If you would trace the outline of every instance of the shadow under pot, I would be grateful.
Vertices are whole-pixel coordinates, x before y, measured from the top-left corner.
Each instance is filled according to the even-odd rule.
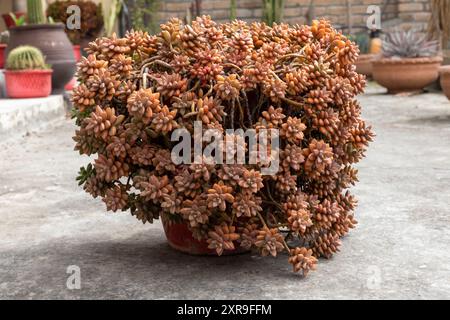
[[[75,73],[76,69],[76,64],[73,47],[64,30],[64,24],[39,24],[35,25],[31,25],[12,27],[10,30],[10,41],[7,49],[7,53],[17,47],[23,45],[28,45],[33,46],[41,50],[46,59],[46,63],[50,65],[53,70],[52,81],[52,94],[60,94],[64,92],[64,86],[71,80]]]

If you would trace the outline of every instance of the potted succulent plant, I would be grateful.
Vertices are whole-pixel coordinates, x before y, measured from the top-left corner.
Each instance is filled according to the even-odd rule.
[[[5,53],[9,39],[9,35],[8,31],[3,31],[5,32],[0,33],[0,69],[3,69],[4,65],[5,57]]]
[[[62,23],[66,26],[65,31],[72,43],[76,62],[80,62],[82,55],[81,46],[85,47],[91,41],[97,37],[103,26],[103,20],[101,4],[97,4],[91,1],[77,0],[72,0],[62,1],[58,0],[49,4],[47,11],[47,17],[53,21]],[[75,6],[79,7],[82,14],[80,29],[70,30],[72,29],[67,28],[67,21],[71,14],[67,9],[71,6]],[[73,90],[73,88],[76,84],[76,81],[73,77],[70,82],[64,87],[68,91]]]
[[[64,91],[64,87],[72,78],[75,72],[76,64],[72,46],[67,36],[64,31],[64,25],[60,23],[48,23],[44,12],[43,5],[41,0],[27,0],[27,25],[12,27],[10,30],[10,39],[8,51],[22,45],[30,45],[38,48],[42,51],[46,58],[48,63],[52,66],[53,70],[52,81],[53,93],[60,93]]]
[[[439,71],[440,79],[440,84],[444,93],[449,100],[450,98],[450,65],[444,65],[446,66],[441,66]]]
[[[364,33],[360,33],[350,37],[349,38],[355,42],[358,46],[360,53],[357,60],[355,64],[356,66],[356,71],[361,74],[365,75],[368,77],[372,77],[372,61],[375,59],[376,55],[369,52],[370,39],[368,34]]]
[[[5,78],[7,95],[11,98],[28,98],[47,97],[51,92],[51,81],[52,71],[46,63],[42,52],[37,48],[29,46],[22,46],[16,48],[9,53],[6,65]]]
[[[364,88],[366,78],[353,70],[359,49],[325,20],[313,21],[312,26],[267,25],[258,23],[249,25],[242,21],[219,24],[204,15],[187,25],[177,18],[161,25],[161,31],[153,36],[141,31],[128,32],[123,39],[116,36],[100,38],[90,44],[87,50],[89,56],[79,63],[77,73],[80,84],[73,92],[74,116],[78,128],[75,134],[76,149],[80,154],[92,156],[93,161],[81,169],[77,179],[86,191],[96,198],[100,196],[109,211],[128,211],[142,222],[151,222],[161,217],[169,244],[174,248],[193,254],[232,254],[252,249],[264,256],[286,252],[295,271],[306,273],[315,267],[318,257],[328,258],[339,250],[340,240],[356,223],[354,212],[356,200],[347,189],[357,181],[357,170],[352,166],[361,160],[373,134],[361,117],[361,108],[355,98]],[[259,144],[258,151],[250,153],[255,161],[238,162],[233,151],[241,130],[259,134],[271,130],[271,142]],[[215,149],[215,156],[227,155],[227,162],[213,161],[207,151],[209,145],[198,134],[206,134],[210,129],[219,136],[215,139],[227,141],[225,149]],[[179,162],[176,134],[181,134],[186,143],[182,153],[187,158]],[[200,149],[200,155],[192,149],[192,144]],[[270,149],[265,162],[261,155]]]
[[[58,0],[57,1],[50,3],[47,9],[47,17],[51,18],[56,22],[60,22],[67,26],[67,20],[71,14],[66,10],[71,6],[78,6],[82,12],[82,16],[80,29],[72,30],[66,27],[65,31],[74,47],[75,58],[78,62],[81,58],[80,46],[87,46],[88,43],[96,38],[100,32],[103,26],[103,17],[101,4],[97,4],[92,1],[78,0],[68,0],[64,1]]]
[[[438,41],[428,41],[425,35],[421,35],[413,30],[407,31],[396,31],[387,35],[383,43],[383,57],[376,59],[373,63],[373,77],[379,84],[388,89],[388,93],[413,92],[421,91],[423,88],[437,80],[439,75],[439,67],[442,62],[442,57],[438,55],[439,45]]]
[[[5,14],[2,15],[4,21],[6,26],[8,29],[21,23],[19,22],[25,20],[26,2],[26,0],[13,0],[12,3],[12,10],[13,12]]]

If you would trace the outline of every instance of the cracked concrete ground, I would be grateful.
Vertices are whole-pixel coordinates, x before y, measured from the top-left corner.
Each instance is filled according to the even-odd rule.
[[[160,222],[145,226],[126,213],[106,213],[100,200],[94,200],[77,187],[75,177],[79,168],[89,160],[76,155],[71,138],[74,127],[68,119],[61,120],[53,128],[0,142],[0,295],[1,299],[198,299],[273,299],[347,298],[352,299],[418,299],[450,298],[450,104],[442,94],[427,94],[409,97],[388,96],[373,88],[361,98],[366,119],[374,126],[377,136],[365,159],[360,165],[360,182],[354,190],[360,203],[356,213],[360,225],[343,240],[342,252],[330,260],[321,260],[317,270],[304,279],[292,273],[284,255],[274,259],[245,255],[217,258],[188,256],[174,251],[167,246]],[[67,290],[67,268],[73,264],[81,268],[81,290]]]

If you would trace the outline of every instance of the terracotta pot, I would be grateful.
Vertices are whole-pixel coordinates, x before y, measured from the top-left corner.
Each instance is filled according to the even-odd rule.
[[[76,78],[72,78],[72,79],[67,85],[66,83],[65,90],[67,91],[71,91],[77,86],[77,82]]]
[[[194,238],[186,223],[175,223],[168,220],[163,214],[161,218],[168,243],[173,249],[189,254],[194,255],[204,255],[217,256],[216,251],[208,248],[208,244],[206,240],[199,241]],[[235,250],[224,250],[222,256],[241,254],[249,251],[239,246],[239,243],[235,243]]]
[[[75,73],[76,68],[76,64],[73,47],[64,31],[64,24],[45,24],[41,25],[30,25],[10,28],[10,40],[7,52],[21,45],[29,45],[34,46],[40,49],[46,57],[46,62],[53,68],[52,85],[54,94],[58,94],[64,92],[64,86],[71,80]]]
[[[2,16],[4,21],[7,28],[8,29],[15,26],[15,22],[14,20],[9,13],[7,14],[3,14]],[[17,19],[25,15],[25,12],[14,12],[14,13]]]
[[[5,74],[6,89],[8,97],[13,98],[36,98],[49,96],[51,92],[51,88],[52,70],[32,70],[12,71],[6,70],[4,74]]]
[[[0,98],[5,98],[7,97],[6,90],[5,79],[4,75],[4,71],[2,70],[0,70]]]
[[[389,93],[411,92],[420,91],[425,87],[437,80],[439,75],[439,67],[443,61],[442,57],[438,56],[436,57],[408,58],[395,59],[389,58],[382,58],[373,61],[373,76],[374,80],[384,87],[387,88]]]
[[[81,46],[79,45],[73,45],[73,46],[74,55],[76,62],[80,62],[82,57],[81,50]]]
[[[74,54],[76,62],[82,61],[81,60],[82,55],[81,52],[81,46],[79,45],[73,45]],[[77,80],[74,76],[70,81],[70,82],[66,84],[65,89],[67,91],[72,91],[73,89],[77,84]]]
[[[441,66],[440,69],[440,83],[443,91],[447,98],[450,100],[450,65],[445,65],[447,66]]]
[[[367,77],[371,77],[372,75],[372,69],[373,69],[372,65],[372,61],[375,59],[376,55],[374,54],[360,54],[355,64],[356,66],[356,71],[360,74],[366,75]]]
[[[4,67],[5,62],[6,58],[5,51],[6,51],[7,45],[5,44],[0,44],[0,69],[3,69]]]

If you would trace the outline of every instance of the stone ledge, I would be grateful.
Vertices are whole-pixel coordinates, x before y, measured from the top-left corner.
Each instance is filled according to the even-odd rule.
[[[63,118],[66,113],[63,95],[54,95],[46,98],[26,99],[0,99],[0,138],[3,139],[10,137],[28,133],[28,132],[44,128],[50,124],[54,120]]]

